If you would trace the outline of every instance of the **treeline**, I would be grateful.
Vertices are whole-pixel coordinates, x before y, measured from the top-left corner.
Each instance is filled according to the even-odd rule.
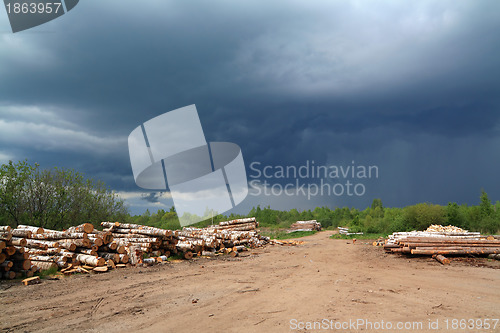
[[[20,224],[25,224],[59,230],[87,222],[98,224],[102,221],[111,220],[124,221],[129,215],[123,201],[114,193],[107,188],[104,183],[90,179],[85,179],[82,174],[73,170],[57,168],[49,170],[41,169],[38,164],[31,165],[26,161],[20,161],[16,163],[11,162],[0,166],[0,225],[8,225],[15,227]]]
[[[305,210],[300,212],[296,209],[285,211],[274,210],[269,207],[263,208],[259,206],[254,208],[246,215],[218,215],[213,217],[213,223],[232,219],[248,217],[256,217],[262,227],[279,228],[287,228],[293,223],[299,220],[310,220],[314,219],[321,223],[323,228],[335,228],[339,226],[345,226],[350,227],[352,231],[361,231],[367,233],[374,233],[389,234],[396,231],[424,230],[432,224],[452,225],[472,231],[477,231],[487,234],[495,234],[500,232],[500,202],[492,204],[486,192],[482,191],[479,205],[475,206],[461,205],[450,203],[446,206],[427,203],[422,203],[402,208],[392,208],[384,207],[381,199],[374,199],[371,206],[363,210],[347,207],[331,209],[327,207],[318,207],[313,210]],[[148,211],[142,215],[128,217],[130,222],[170,229],[179,229],[180,226],[173,206],[169,211],[161,210],[152,214]],[[199,223],[194,226],[205,226],[211,224],[212,219]]]
[[[8,225],[15,227],[19,224],[25,224],[60,230],[86,222],[99,226],[101,221],[121,221],[153,226],[173,230],[181,228],[174,206],[168,210],[161,209],[154,213],[146,211],[143,215],[131,216],[123,201],[102,182],[84,178],[82,174],[72,170],[56,168],[49,170],[41,169],[38,164],[31,165],[24,161],[0,165],[0,225]],[[285,212],[269,208],[254,207],[247,215],[219,215],[194,225],[200,227],[226,220],[249,217],[256,217],[262,227],[277,228],[287,228],[293,223],[299,220],[316,220],[322,224],[323,228],[350,227],[352,231],[361,231],[367,233],[383,233],[387,234],[397,231],[423,230],[432,224],[452,225],[473,231],[477,231],[488,234],[500,233],[500,201],[493,205],[486,192],[482,190],[478,205],[473,205],[450,203],[446,206],[422,203],[402,208],[392,208],[384,207],[381,199],[374,199],[371,206],[363,210],[345,207],[341,208],[318,207],[313,210],[300,211],[293,209]]]

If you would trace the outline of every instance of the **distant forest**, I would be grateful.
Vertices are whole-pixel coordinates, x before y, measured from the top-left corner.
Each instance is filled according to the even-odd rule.
[[[479,197],[479,206],[460,205],[451,202],[446,206],[427,203],[422,203],[402,208],[392,208],[384,207],[381,199],[374,199],[371,206],[363,210],[347,207],[331,209],[327,207],[318,207],[313,210],[305,210],[300,212],[296,209],[285,211],[274,210],[269,207],[262,208],[259,206],[253,209],[246,215],[218,215],[213,218],[213,224],[225,220],[249,217],[255,217],[262,227],[277,228],[287,228],[293,223],[299,220],[316,220],[321,223],[322,227],[332,229],[339,226],[350,227],[350,231],[381,234],[389,234],[396,231],[424,230],[432,224],[448,225],[449,224],[472,231],[479,231],[486,234],[497,234],[500,230],[500,200],[493,205],[484,189]],[[180,229],[180,227],[174,207],[167,211],[160,209],[154,214],[147,211],[142,215],[128,217],[129,222],[154,226],[169,229]],[[194,226],[205,226],[211,224],[212,220],[208,220],[199,223]]]
[[[59,230],[83,223],[89,222],[100,228],[100,221],[112,221],[129,222],[169,229],[181,229],[178,218],[173,206],[168,211],[161,209],[152,214],[148,209],[143,215],[131,216],[123,201],[102,182],[86,178],[81,174],[73,170],[58,168],[47,170],[41,169],[38,164],[30,165],[26,161],[12,162],[0,166],[0,225],[9,225],[14,227],[21,223]],[[495,234],[500,232],[500,200],[493,205],[486,192],[482,189],[477,205],[450,203],[446,206],[427,203],[422,203],[402,208],[394,208],[384,207],[381,199],[374,199],[370,207],[363,210],[345,207],[332,209],[327,207],[318,207],[313,210],[300,211],[293,209],[286,211],[275,210],[268,207],[255,207],[246,215],[218,215],[211,219],[194,225],[204,226],[226,220],[247,217],[256,217],[261,226],[273,229],[286,228],[298,220],[317,220],[325,228],[348,227],[354,232],[359,231],[367,233],[387,234],[398,231],[425,230],[430,224],[452,225],[472,231],[479,231],[486,234]]]

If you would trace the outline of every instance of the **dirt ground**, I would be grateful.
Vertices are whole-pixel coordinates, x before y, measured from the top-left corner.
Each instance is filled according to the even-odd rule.
[[[448,266],[443,266],[429,258],[408,259],[402,256],[385,254],[383,250],[359,239],[354,245],[352,241],[328,239],[332,231],[324,231],[302,239],[306,243],[293,247],[271,246],[246,252],[242,257],[234,258],[227,256],[210,259],[200,259],[147,267],[126,268],[99,275],[77,275],[59,280],[45,280],[39,285],[22,286],[19,281],[4,281],[0,283],[0,331],[5,332],[259,332],[317,331],[358,332],[404,331],[423,332],[476,332],[480,323],[495,324],[494,319],[500,318],[500,262],[482,260],[455,260]],[[458,319],[474,320],[467,329],[460,329]],[[500,331],[500,323],[486,331]]]

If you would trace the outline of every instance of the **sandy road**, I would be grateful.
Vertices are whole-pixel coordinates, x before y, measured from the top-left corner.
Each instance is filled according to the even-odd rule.
[[[443,266],[430,259],[407,259],[393,255],[386,255],[381,249],[366,245],[359,241],[354,246],[350,241],[328,239],[331,232],[325,231],[303,239],[306,243],[297,247],[270,246],[248,252],[246,257],[232,258],[202,259],[151,267],[123,269],[100,275],[79,275],[57,281],[45,281],[41,284],[25,287],[8,281],[0,284],[0,330],[8,332],[208,332],[257,332],[320,331],[301,328],[309,323],[320,322],[325,319],[333,332],[382,331],[381,327],[401,323],[412,326],[416,332],[471,332],[479,329],[452,330],[452,319],[500,319],[500,276],[499,263],[489,263],[489,267],[475,267],[460,263]],[[429,321],[438,324],[438,329],[428,328]],[[368,325],[356,320],[370,321],[373,329]],[[500,322],[495,329],[488,332],[500,331]],[[405,329],[393,331],[410,331]]]

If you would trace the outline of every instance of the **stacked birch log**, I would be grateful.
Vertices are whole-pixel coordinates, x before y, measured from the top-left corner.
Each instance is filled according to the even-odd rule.
[[[247,218],[222,222],[216,225],[205,228],[185,228],[181,231],[174,231],[136,224],[113,222],[102,222],[103,231],[94,230],[93,224],[87,223],[61,231],[51,230],[30,226],[20,225],[15,229],[5,226],[0,226],[0,278],[14,278],[19,275],[29,277],[40,270],[59,269],[65,274],[94,271],[103,272],[113,268],[142,263],[151,264],[166,261],[171,254],[178,254],[188,260],[197,255],[211,256],[222,253],[230,253],[235,257],[242,251],[267,244],[270,238],[259,235],[258,222],[253,218]]]
[[[259,234],[258,223],[254,217],[221,222],[217,225],[213,225],[205,228],[184,227],[182,231],[176,233],[176,237],[180,240],[176,245],[179,250],[184,251],[192,251],[198,255],[213,256],[222,253],[228,253],[233,256],[238,256],[239,252],[245,251],[249,248],[254,248],[262,246],[269,243],[270,239]]]
[[[500,252],[500,241],[491,236],[483,236],[476,232],[470,232],[456,227],[450,226],[445,227],[433,225],[425,231],[397,232],[389,235],[383,246],[385,251],[391,253],[400,253],[410,255],[426,255],[431,256],[444,265],[450,262],[444,255],[463,256],[473,255],[478,256],[483,256],[490,255],[490,257],[495,259]]]
[[[179,231],[172,231],[134,224],[128,224],[116,222],[102,222],[101,226],[105,227],[104,231],[111,232],[115,241],[128,249],[134,247],[139,258],[145,254],[151,258],[144,259],[142,263],[151,264],[163,261],[170,255],[178,255],[188,260],[196,256],[213,256],[223,253],[229,253],[234,256],[247,249],[265,245],[269,242],[269,238],[260,235],[258,229],[258,223],[254,217],[221,222],[217,225],[213,225],[205,228],[185,227]]]
[[[349,228],[345,227],[338,227],[339,233],[339,234],[348,236],[353,235],[361,235],[364,233],[362,232],[350,232]]]
[[[30,260],[28,254],[26,254],[22,245],[27,241],[25,239],[19,240],[13,237],[13,230],[8,226],[0,226],[0,278],[7,279],[12,279],[23,276],[26,277],[32,277],[34,273],[38,271],[38,267],[34,266]]]
[[[290,226],[288,233],[299,231],[321,231],[321,224],[315,220],[311,220],[307,221],[298,221]]]
[[[14,278],[20,274],[30,277],[37,271],[62,268],[61,272],[68,274],[76,272],[93,270],[102,272],[120,265],[124,266],[129,260],[124,247],[114,242],[111,233],[94,230],[93,224],[85,223],[76,227],[72,227],[65,231],[59,231],[24,225],[20,225],[15,229],[5,226],[1,227],[3,240],[6,247],[0,255],[0,261],[7,262],[2,267],[5,272],[13,271],[14,273],[2,273],[3,278]],[[24,260],[21,267],[19,261]],[[9,238],[8,233],[10,233],[10,239],[4,239]],[[8,262],[13,262],[12,266]]]
[[[177,240],[174,236],[174,231],[136,224],[113,222],[103,222],[100,224],[104,227],[103,232],[110,232],[113,238],[113,242],[123,249],[124,253],[127,253],[132,265],[142,262],[142,258],[146,253],[150,258],[155,257],[153,262],[162,262],[166,260],[170,254],[176,253],[175,246]],[[152,260],[145,260],[145,263],[152,263]]]

